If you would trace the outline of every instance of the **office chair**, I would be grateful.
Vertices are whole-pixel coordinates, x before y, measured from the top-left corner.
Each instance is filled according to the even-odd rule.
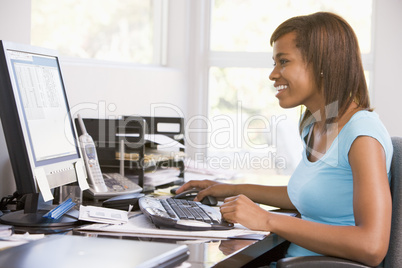
[[[388,252],[381,267],[390,268],[402,267],[402,253],[401,249],[402,245],[402,137],[392,137],[392,141],[394,149],[394,153],[391,166],[391,185],[390,185],[392,197],[392,213],[391,234]],[[324,256],[304,256],[300,257],[291,257],[278,260],[277,264],[277,268],[301,268],[305,267],[312,268],[318,267],[343,268],[359,268],[368,267],[368,266],[349,260],[339,258]]]

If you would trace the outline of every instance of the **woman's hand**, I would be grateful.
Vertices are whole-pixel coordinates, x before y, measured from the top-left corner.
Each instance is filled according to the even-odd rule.
[[[234,195],[234,190],[235,186],[230,184],[226,184],[214,181],[208,180],[193,180],[186,183],[178,189],[176,190],[176,194],[179,194],[187,190],[194,188],[200,189],[199,193],[195,199],[195,201],[199,201],[201,200],[206,196],[213,196],[217,198],[218,200],[222,200],[227,197],[233,195]]]
[[[236,196],[229,197],[224,200],[224,204],[220,207],[220,211],[224,219],[229,222],[234,223],[239,223],[248,228],[253,230],[270,231],[268,223],[269,223],[270,213],[260,207],[246,196],[241,194]]]
[[[218,184],[219,183],[214,181],[208,180],[192,180],[186,183],[176,190],[177,195],[178,194],[190,189],[195,188],[201,189],[205,189],[216,184]]]

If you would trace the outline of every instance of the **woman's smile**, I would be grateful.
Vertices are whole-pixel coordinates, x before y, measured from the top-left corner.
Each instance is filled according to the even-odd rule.
[[[276,97],[282,92],[286,90],[287,88],[288,90],[288,86],[286,85],[277,85],[279,86],[275,86],[276,91],[277,89]]]

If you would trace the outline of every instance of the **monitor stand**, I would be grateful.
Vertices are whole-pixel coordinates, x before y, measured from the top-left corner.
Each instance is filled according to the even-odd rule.
[[[0,223],[14,226],[16,230],[32,229],[34,233],[52,233],[64,231],[73,227],[79,224],[79,220],[78,219],[79,213],[77,210],[73,209],[68,212],[58,219],[51,219],[43,217],[50,209],[38,209],[39,194],[27,194],[25,202],[24,210],[20,210],[13,212],[8,213],[4,213],[0,218]]]

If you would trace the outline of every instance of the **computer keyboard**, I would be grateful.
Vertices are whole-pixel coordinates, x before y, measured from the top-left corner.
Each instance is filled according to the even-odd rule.
[[[223,220],[219,211],[212,207],[204,205],[199,202],[171,198],[165,199],[159,199],[151,197],[144,197],[139,200],[139,206],[142,212],[158,227],[167,227],[180,229],[197,231],[210,230],[225,230],[233,228],[233,224]]]

